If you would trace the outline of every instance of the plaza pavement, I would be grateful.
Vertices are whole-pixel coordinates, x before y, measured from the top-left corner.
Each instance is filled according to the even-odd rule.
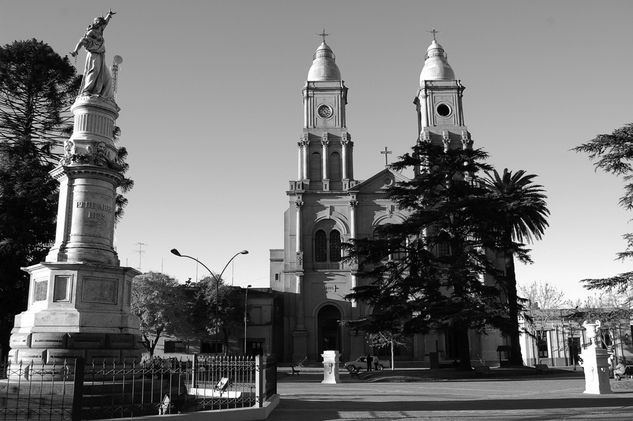
[[[440,380],[431,378],[418,378],[416,382],[406,381],[416,379],[416,373],[399,372],[390,377],[388,370],[382,373],[383,381],[353,377],[341,373],[341,384],[320,384],[322,377],[318,371],[302,372],[299,376],[281,375],[278,382],[278,392],[281,398],[280,403],[267,419],[273,421],[383,420],[621,420],[633,420],[633,381],[611,382],[614,393],[607,395],[584,395],[584,379],[582,371],[574,372],[552,372],[536,375],[492,373],[489,378],[457,378]]]

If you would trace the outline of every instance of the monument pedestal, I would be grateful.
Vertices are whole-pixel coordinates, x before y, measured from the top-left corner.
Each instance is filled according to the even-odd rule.
[[[582,327],[585,327],[588,344],[584,348],[581,353],[585,378],[585,394],[607,394],[612,393],[610,386],[609,375],[609,366],[608,359],[609,355],[607,351],[596,345],[600,342],[598,338],[600,333],[601,322],[597,319],[594,323],[584,322]]]
[[[608,394],[612,393],[610,386],[609,373],[608,353],[605,349],[597,348],[593,343],[582,351],[581,356],[583,360],[583,366],[585,378],[585,389],[584,393],[589,394]]]
[[[139,272],[132,268],[83,263],[56,263],[46,262],[27,268],[31,275],[28,309],[15,317],[15,322],[10,341],[10,362],[29,361],[46,364],[59,363],[62,359],[82,357],[89,361],[123,361],[138,360],[141,353],[140,335],[138,319],[129,312],[132,278]]]
[[[324,378],[321,384],[336,384],[340,382],[339,375],[339,359],[340,353],[335,350],[325,350],[322,355],[323,361],[323,370]]]
[[[50,174],[60,182],[59,200],[55,241],[44,262],[24,269],[30,274],[28,309],[16,316],[10,340],[10,362],[15,363],[58,364],[65,359],[81,357],[88,362],[123,362],[140,359],[143,350],[137,317],[130,313],[131,289],[132,278],[140,273],[134,269],[119,266],[119,260],[113,245],[117,189],[123,179],[114,139],[119,108],[113,100],[97,96],[80,96],[71,108],[74,115],[73,135],[64,143],[65,154],[60,163]]]

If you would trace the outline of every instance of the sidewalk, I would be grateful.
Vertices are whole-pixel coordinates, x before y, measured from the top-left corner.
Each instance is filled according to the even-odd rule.
[[[545,375],[502,375],[498,372],[487,378],[457,378],[442,380],[429,376],[415,382],[411,381],[414,376],[406,376],[408,381],[399,381],[398,377],[404,377],[401,370],[387,382],[358,379],[345,374],[340,375],[342,383],[333,385],[319,383],[323,376],[315,371],[310,370],[297,376],[280,376],[278,386],[281,401],[267,420],[274,421],[381,420],[551,420],[567,419],[574,420],[633,420],[633,381],[611,382],[615,393],[607,395],[584,395],[584,378],[582,372],[558,372]],[[381,373],[388,378],[388,371]]]

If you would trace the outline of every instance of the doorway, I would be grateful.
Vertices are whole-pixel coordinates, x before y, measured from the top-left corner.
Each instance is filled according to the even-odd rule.
[[[318,324],[317,328],[318,336],[317,341],[318,347],[318,355],[322,354],[324,350],[337,350],[341,353],[341,330],[339,322],[341,319],[341,314],[338,308],[332,305],[326,305],[319,310],[318,315]]]

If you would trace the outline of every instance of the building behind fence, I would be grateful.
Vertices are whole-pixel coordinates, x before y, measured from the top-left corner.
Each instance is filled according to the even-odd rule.
[[[46,419],[51,420],[80,420],[134,417],[146,415],[167,414],[263,406],[265,401],[276,394],[276,362],[269,356],[231,355],[197,356],[193,360],[155,359],[142,363],[124,364],[108,362],[86,364],[80,359],[67,361],[57,364],[43,364],[25,363],[0,365],[0,420]]]

